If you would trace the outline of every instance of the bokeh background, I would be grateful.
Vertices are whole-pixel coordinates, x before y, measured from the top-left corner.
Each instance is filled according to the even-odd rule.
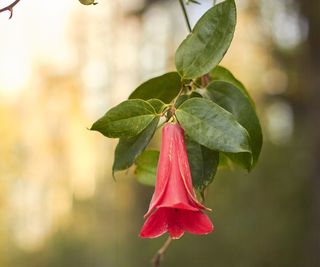
[[[38,0],[28,1],[21,0],[14,10],[14,17],[8,21],[8,12],[0,15],[0,267],[149,267],[152,256],[167,237],[151,240],[141,240],[138,235],[153,189],[136,183],[132,169],[117,176],[117,182],[112,181],[111,168],[116,140],[110,140],[97,133],[88,131],[88,127],[109,108],[125,99],[132,90],[144,80],[174,69],[173,58],[175,50],[187,33],[186,26],[177,0],[99,0],[97,6],[83,6],[75,0],[63,1]],[[220,170],[211,186],[207,203],[214,210],[210,215],[217,229],[214,233],[204,237],[185,235],[181,240],[173,242],[166,254],[163,266],[236,267],[304,266],[315,267],[320,266],[320,164],[320,2],[316,0],[237,0],[238,12],[238,23],[234,40],[222,64],[227,67],[246,85],[256,102],[264,133],[265,140],[260,162],[250,175],[240,170]],[[187,6],[193,24],[212,4],[212,0],[202,0],[200,5]]]

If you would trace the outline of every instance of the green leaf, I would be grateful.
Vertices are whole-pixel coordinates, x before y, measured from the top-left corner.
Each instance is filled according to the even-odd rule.
[[[160,100],[158,99],[151,99],[146,101],[151,104],[156,112],[156,113],[161,114],[165,108],[166,106],[167,105]]]
[[[219,151],[236,153],[243,152],[247,152],[251,153],[250,146],[250,138],[247,131],[238,123],[233,115],[210,100],[202,98],[193,98],[186,101],[177,109],[175,114],[179,122],[184,129],[187,135],[200,144],[210,149]]]
[[[177,99],[176,104],[175,102],[175,107],[177,108],[184,102],[189,99],[189,96],[187,95],[180,95]]]
[[[98,3],[94,1],[96,0],[79,0],[80,3],[84,5],[95,5]]]
[[[129,99],[139,99],[148,100],[154,98],[159,99],[165,103],[170,103],[178,94],[182,86],[181,78],[177,72],[170,72],[161,76],[153,78],[140,85],[129,97]]]
[[[188,155],[188,159],[190,167],[192,177],[193,185],[200,193],[202,197],[205,189],[213,180],[216,173],[219,162],[219,152],[209,149],[201,145],[190,138],[190,137],[186,136],[185,140],[186,142],[186,146]]]
[[[160,119],[160,117],[155,117],[151,122],[140,134],[134,137],[128,138],[120,138],[120,139],[115,151],[115,156],[113,166],[113,173],[117,171],[124,170],[130,167],[134,162],[137,156],[139,156],[148,145],[155,132]]]
[[[219,65],[218,65],[209,73],[210,77],[212,80],[216,80],[225,81],[230,83],[237,87],[240,90],[247,96],[251,103],[254,108],[255,108],[255,106],[254,102],[251,97],[244,85],[237,79],[235,77],[228,69]]]
[[[200,19],[195,26],[191,34],[189,34],[179,47],[176,53],[175,59],[176,67],[183,79],[191,79],[199,77],[207,73],[211,70],[221,61],[228,49],[232,40],[234,34],[236,23],[236,8],[234,0],[228,0],[216,5],[207,11]]]
[[[179,96],[176,102],[175,107],[178,108],[182,103],[191,98],[197,97],[202,98],[202,95],[199,93],[195,91],[194,91],[189,95],[183,95]]]
[[[113,138],[130,137],[138,135],[139,133],[147,127],[156,116],[156,113],[152,105],[145,101],[136,99],[134,100],[128,100],[121,103],[108,111],[104,116],[94,123],[90,130],[98,131],[107,137]]]
[[[227,156],[226,153],[220,152],[219,155],[219,166],[217,167],[222,168],[226,168],[230,167],[231,161]]]
[[[154,186],[156,178],[157,166],[159,158],[159,151],[147,150],[149,151],[144,151],[136,160],[136,168],[135,173],[139,182],[146,185]]]
[[[252,161],[251,156],[246,153],[234,154],[228,154],[228,157],[237,163],[241,166],[249,170],[255,165],[259,157],[263,141],[262,132],[259,120],[256,114],[255,109],[247,95],[240,89],[232,84],[228,82],[220,81],[214,81],[207,87],[207,92],[211,99],[220,106],[232,113],[240,124],[246,129],[250,136],[252,155]]]
[[[202,98],[202,96],[199,92],[193,91],[189,96],[189,98],[193,98],[197,97],[198,98]]]

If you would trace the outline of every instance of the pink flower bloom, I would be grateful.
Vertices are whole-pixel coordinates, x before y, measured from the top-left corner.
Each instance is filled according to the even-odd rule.
[[[208,216],[201,211],[207,208],[201,204],[196,198],[192,185],[191,175],[184,140],[184,130],[177,124],[168,123],[163,127],[162,134],[162,143],[158,165],[155,189],[148,211],[144,216],[148,218],[141,229],[140,236],[144,238],[154,238],[160,236],[168,231],[172,239],[178,239],[187,231],[193,234],[207,234],[213,231],[213,225]]]

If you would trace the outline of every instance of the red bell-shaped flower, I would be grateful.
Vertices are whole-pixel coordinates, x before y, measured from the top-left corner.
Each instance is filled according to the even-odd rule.
[[[144,217],[149,217],[144,224],[139,235],[144,238],[154,238],[159,236],[168,231],[172,239],[178,239],[187,231],[193,234],[207,234],[213,231],[213,225],[208,216],[201,211],[207,208],[197,201],[192,185],[192,181],[184,139],[184,130],[176,123],[168,123],[163,127],[162,134],[162,141],[159,161],[158,164],[155,190],[148,211]]]

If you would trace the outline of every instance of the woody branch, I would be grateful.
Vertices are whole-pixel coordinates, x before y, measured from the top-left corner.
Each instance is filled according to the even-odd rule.
[[[19,0],[15,0],[14,2],[9,5],[7,5],[7,6],[0,9],[0,13],[7,11],[11,12],[10,13],[9,19],[11,19],[13,14],[13,8],[21,1]]]

